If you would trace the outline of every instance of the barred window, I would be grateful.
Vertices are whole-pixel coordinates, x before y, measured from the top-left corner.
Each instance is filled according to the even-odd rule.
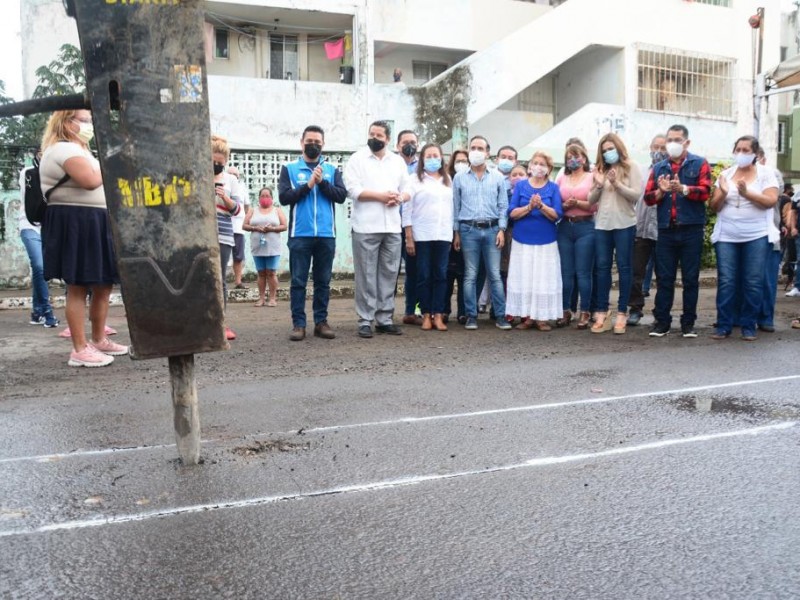
[[[638,54],[638,108],[642,110],[663,112],[711,118],[734,119],[734,99],[733,88],[734,60],[660,48],[640,47]]]
[[[731,7],[731,0],[693,0],[696,2],[702,4],[707,4],[715,6],[727,7]]]

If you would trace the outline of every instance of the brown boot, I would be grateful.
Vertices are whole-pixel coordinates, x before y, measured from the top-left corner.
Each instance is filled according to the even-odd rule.
[[[442,314],[435,314],[433,318],[433,326],[436,330],[441,331],[447,331],[448,328],[445,322]]]
[[[327,321],[323,321],[315,325],[314,332],[314,336],[319,337],[325,339],[333,339],[336,337],[334,332],[328,324]]]
[[[423,330],[431,330],[432,328],[432,324],[431,317],[430,313],[424,313],[423,316],[421,328]]]

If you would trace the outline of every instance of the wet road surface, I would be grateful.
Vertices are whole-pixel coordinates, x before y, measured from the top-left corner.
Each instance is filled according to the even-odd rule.
[[[0,598],[791,598],[800,596],[800,404],[797,333],[784,328],[751,344],[733,339],[714,343],[705,328],[697,340],[649,340],[642,326],[618,337],[571,330],[503,333],[483,321],[478,332],[429,333],[407,328],[403,337],[360,340],[353,335],[352,301],[338,300],[331,317],[340,338],[288,343],[287,313],[234,305],[228,317],[241,336],[230,352],[198,357],[204,465],[186,469],[175,460],[166,361],[119,361],[110,368],[92,372],[64,367],[66,344],[51,333],[16,324],[11,310],[0,313],[3,394],[0,406]],[[120,310],[111,311],[124,342],[125,324]]]

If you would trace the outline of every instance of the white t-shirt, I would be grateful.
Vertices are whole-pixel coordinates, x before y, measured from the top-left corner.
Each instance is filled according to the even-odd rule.
[[[246,186],[238,179],[234,175],[233,177],[234,183],[232,184],[234,189],[232,198],[235,195],[242,205],[241,210],[239,214],[231,217],[233,226],[234,234],[244,234],[243,225],[246,213],[249,206],[249,199]]]
[[[25,191],[26,189],[25,176],[28,170],[33,167],[26,167],[20,171],[19,179],[20,197],[20,211],[18,219],[18,227],[20,232],[26,229],[33,230],[40,234],[40,226],[33,225],[27,219],[25,211]]]
[[[774,224],[774,208],[766,209],[759,205],[748,200],[740,195],[733,178],[738,167],[734,166],[724,170],[720,176],[726,179],[728,187],[728,193],[721,210],[718,214],[714,229],[711,238],[712,244],[719,241],[737,243],[753,241],[767,235],[770,242],[776,241],[779,237],[779,232]],[[778,188],[778,183],[773,168],[756,164],[756,178],[746,185],[749,192],[761,193],[768,188]],[[720,182],[718,178],[716,187],[720,188]]]

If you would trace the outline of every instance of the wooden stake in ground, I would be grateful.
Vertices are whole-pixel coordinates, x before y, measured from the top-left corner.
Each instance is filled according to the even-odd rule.
[[[200,457],[200,425],[197,392],[194,370],[194,354],[177,356],[170,356],[168,360],[172,389],[172,394],[174,414],[174,426],[178,451],[184,465],[197,465]]]

